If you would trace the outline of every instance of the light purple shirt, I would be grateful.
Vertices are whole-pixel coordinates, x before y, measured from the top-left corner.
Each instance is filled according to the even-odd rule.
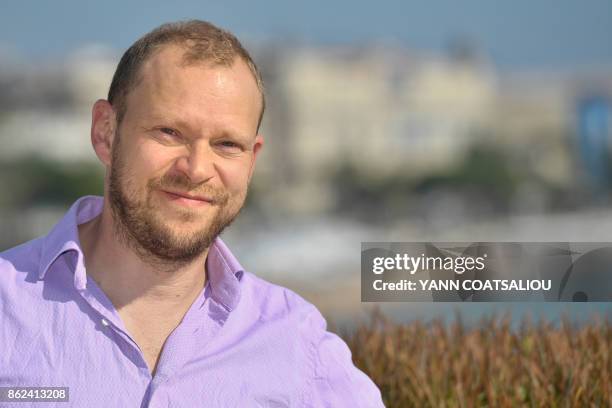
[[[111,302],[93,280],[87,277],[76,225],[89,221],[102,211],[102,198],[89,196],[79,199],[48,235],[0,253],[0,386],[46,386],[69,387],[69,403],[30,403],[34,406],[123,407],[383,407],[380,391],[367,376],[353,365],[349,348],[338,336],[326,330],[326,322],[315,307],[290,290],[267,282],[244,270],[222,241],[218,238],[210,248],[207,264],[209,278],[204,289],[164,345],[155,375],[151,376],[141,351],[128,332]],[[25,407],[27,403],[9,404],[1,404]]]

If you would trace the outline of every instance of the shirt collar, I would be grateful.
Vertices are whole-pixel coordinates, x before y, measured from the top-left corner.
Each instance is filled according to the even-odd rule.
[[[77,267],[75,271],[75,286],[82,286],[76,289],[84,289],[84,285],[86,281],[84,267],[78,267],[82,262],[82,253],[79,239],[77,226],[92,219],[100,213],[102,209],[103,201],[102,197],[89,196],[85,196],[76,201],[65,215],[54,227],[44,239],[43,243],[40,263],[39,268],[39,279],[44,279],[50,267],[59,256],[70,251],[75,251],[78,255],[78,260]]]
[[[44,279],[50,267],[59,256],[74,250],[78,255],[74,273],[75,277],[74,281],[76,290],[84,290],[86,286],[86,273],[78,233],[78,225],[87,222],[101,213],[103,205],[103,198],[96,196],[85,196],[76,201],[65,215],[54,227],[44,239],[43,243],[38,276],[40,280]],[[208,278],[211,289],[211,297],[230,311],[236,307],[240,299],[240,282],[244,273],[244,269],[222,240],[217,237],[211,245],[207,259]]]
[[[240,287],[239,283],[243,276],[244,270],[230,250],[218,236],[213,242],[208,253],[207,262],[208,277],[211,288],[211,295],[214,299],[225,307],[228,311],[232,311],[238,304],[240,299]]]

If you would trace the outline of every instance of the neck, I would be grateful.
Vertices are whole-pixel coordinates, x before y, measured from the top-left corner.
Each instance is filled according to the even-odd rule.
[[[157,262],[145,261],[141,253],[119,239],[108,202],[106,198],[101,215],[88,222],[79,226],[79,235],[84,256],[88,278],[93,278],[118,310],[139,304],[151,306],[155,305],[181,310],[189,307],[204,287],[206,276],[204,268],[208,250],[189,263],[171,264],[167,262]]]

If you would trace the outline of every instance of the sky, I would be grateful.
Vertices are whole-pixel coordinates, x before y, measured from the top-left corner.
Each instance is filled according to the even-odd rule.
[[[288,40],[310,44],[358,44],[382,42],[397,44],[418,50],[441,52],[457,37],[473,39],[500,67],[573,67],[607,65],[612,64],[612,0],[461,0],[402,1],[398,0],[362,1],[358,0],[260,1],[235,0],[215,1],[79,1],[75,0],[31,1],[3,0],[0,6],[0,48],[27,57],[60,57],[89,44],[101,44],[122,51],[141,35],[163,22],[189,18],[205,19],[236,33],[244,42],[265,40],[281,42]]]

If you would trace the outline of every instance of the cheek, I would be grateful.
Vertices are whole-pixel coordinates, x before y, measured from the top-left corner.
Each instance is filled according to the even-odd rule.
[[[134,176],[143,183],[145,184],[151,180],[162,177],[172,166],[176,159],[176,158],[169,149],[160,149],[150,145],[142,144],[140,149],[134,152],[131,158],[127,158],[133,163],[132,165]]]
[[[249,163],[243,162],[231,162],[229,163],[224,163],[219,165],[217,170],[223,184],[230,194],[234,196],[245,194],[248,186],[249,169],[250,169]]]

